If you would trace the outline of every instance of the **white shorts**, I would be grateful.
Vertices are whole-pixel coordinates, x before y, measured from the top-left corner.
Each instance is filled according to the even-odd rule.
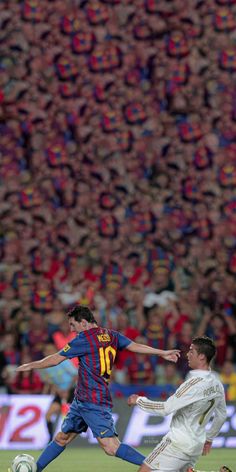
[[[163,472],[184,472],[190,467],[194,466],[198,458],[198,456],[191,457],[187,455],[175,446],[173,445],[171,440],[169,437],[165,436],[162,440],[146,458],[143,462],[154,471]]]

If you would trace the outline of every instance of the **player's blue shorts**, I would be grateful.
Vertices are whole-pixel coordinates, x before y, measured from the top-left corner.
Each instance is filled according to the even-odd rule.
[[[66,433],[71,432],[75,432],[79,434],[86,431],[89,426],[95,438],[100,438],[113,437],[117,435],[112,414],[111,408],[103,407],[92,403],[82,402],[75,398],[71,404],[70,409],[63,422],[61,428],[62,432]]]

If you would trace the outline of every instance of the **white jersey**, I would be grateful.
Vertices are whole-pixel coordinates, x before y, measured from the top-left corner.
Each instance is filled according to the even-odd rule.
[[[137,403],[141,409],[158,416],[165,416],[173,413],[170,430],[167,435],[171,440],[173,445],[185,452],[188,456],[201,454],[204,444],[206,440],[212,441],[218,434],[227,416],[226,411],[224,388],[217,375],[210,371],[200,370],[192,370],[189,374],[186,380],[167,401],[163,402],[152,401],[144,397],[138,397]],[[214,418],[210,428],[206,434],[205,427],[214,413]]]

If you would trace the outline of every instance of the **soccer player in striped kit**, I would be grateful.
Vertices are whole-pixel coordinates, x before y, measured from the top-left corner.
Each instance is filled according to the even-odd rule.
[[[126,349],[133,352],[147,354],[155,354],[174,362],[178,360],[179,354],[178,350],[165,351],[153,348],[146,345],[136,343],[116,331],[98,326],[93,314],[89,308],[81,305],[74,307],[68,314],[70,329],[76,332],[77,336],[59,352],[46,357],[41,360],[22,365],[16,370],[24,371],[55,366],[67,359],[78,357],[79,361],[78,382],[75,391],[75,396],[68,413],[62,424],[61,430],[41,454],[37,461],[37,472],[41,472],[49,463],[62,453],[66,446],[74,439],[76,435],[86,431],[89,426],[99,444],[108,455],[115,456],[132,463],[140,465],[145,457],[132,447],[120,442],[117,436],[111,410],[112,401],[109,389],[109,381],[117,350]]]
[[[216,348],[213,340],[205,336],[194,338],[187,354],[189,366],[192,369],[187,378],[176,391],[175,394],[170,397],[164,402],[152,401],[145,397],[141,397],[137,395],[131,395],[127,401],[130,406],[137,404],[141,409],[154,415],[162,417],[173,413],[170,430],[161,441],[145,459],[138,472],[148,472],[152,471],[165,472],[185,472],[194,467],[198,459],[201,454],[205,455],[210,452],[212,441],[218,434],[227,417],[224,389],[217,375],[210,370],[210,363],[216,352]],[[214,411],[214,418],[210,427],[206,434],[205,428]]]

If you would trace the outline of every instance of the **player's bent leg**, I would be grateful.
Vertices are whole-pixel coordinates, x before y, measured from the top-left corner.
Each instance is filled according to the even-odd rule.
[[[103,449],[105,453],[111,456],[115,456],[129,462],[137,465],[141,465],[145,457],[129,445],[120,442],[117,435],[115,427],[111,409],[107,408],[93,407],[91,412],[91,407],[83,412],[83,418],[86,425],[90,427],[101,448]]]
[[[186,472],[189,467],[193,467],[198,457],[194,456],[190,457],[187,455],[180,449],[176,447],[168,436],[164,436],[162,440],[144,460],[144,465],[150,468],[153,472],[158,470],[160,472]],[[140,469],[141,472],[146,472],[146,470]]]

